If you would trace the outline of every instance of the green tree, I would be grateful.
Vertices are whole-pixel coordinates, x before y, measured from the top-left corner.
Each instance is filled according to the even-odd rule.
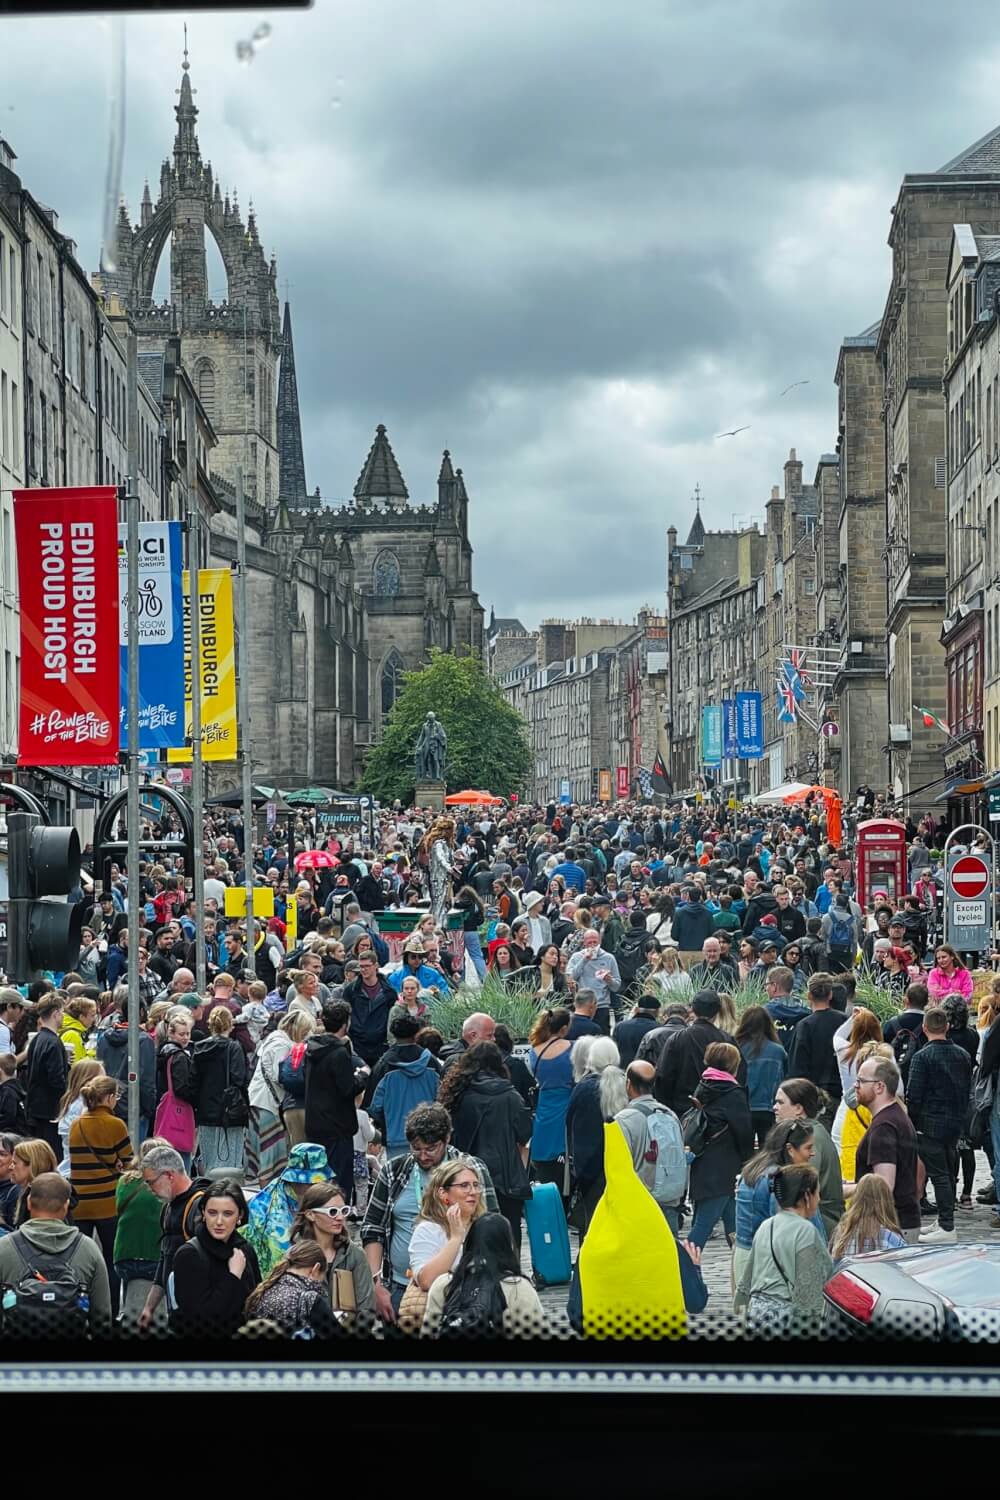
[[[379,743],[368,754],[361,787],[384,803],[398,799],[407,804],[412,799],[415,781],[414,752],[420,728],[428,711],[433,711],[442,722],[448,737],[445,777],[449,792],[473,788],[506,797],[523,787],[531,767],[526,721],[505,700],[496,684],[486,675],[480,662],[472,657],[459,657],[435,649],[428,667],[405,674],[403,690],[393,706]]]

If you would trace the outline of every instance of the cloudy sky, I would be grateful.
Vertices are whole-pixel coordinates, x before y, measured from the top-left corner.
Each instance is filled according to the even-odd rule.
[[[698,482],[708,526],[758,517],[793,445],[810,480],[819,454],[836,446],[835,367],[840,337],[859,332],[881,314],[888,283],[888,216],[903,172],[933,170],[1000,123],[1000,50],[991,3],[968,0],[957,27],[946,10],[895,0],[632,0],[626,7],[588,0],[319,0],[310,13],[250,12],[191,17],[190,46],[202,151],[245,208],[252,196],[262,239],[291,285],[308,482],[336,502],[350,494],[377,422],[384,421],[414,501],[432,499],[441,449],[448,446],[468,478],[475,581],[485,605],[534,625],[544,615],[632,616],[642,603],[662,604],[666,527],[688,530]],[[58,212],[88,269],[98,264],[106,147],[108,22],[51,18],[1,23],[0,131],[11,140],[25,185]],[[123,187],[135,218],[146,175],[156,191],[160,161],[172,148],[182,16],[128,21],[128,114]],[[272,33],[247,66],[236,50],[263,21]],[[714,434],[746,423],[750,431],[715,441]]]

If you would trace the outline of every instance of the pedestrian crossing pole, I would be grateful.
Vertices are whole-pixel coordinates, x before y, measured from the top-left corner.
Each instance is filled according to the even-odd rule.
[[[244,869],[246,900],[247,968],[257,974],[253,908],[253,808],[249,697],[250,667],[247,582],[244,475],[241,469],[236,476],[236,543],[237,549],[236,572],[238,647],[237,701],[239,754],[242,768],[242,790],[244,837]]]

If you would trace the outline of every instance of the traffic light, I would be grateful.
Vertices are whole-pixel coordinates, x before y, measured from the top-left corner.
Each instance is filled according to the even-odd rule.
[[[41,969],[63,972],[73,969],[78,959],[84,911],[82,904],[70,904],[66,898],[80,884],[81,852],[78,834],[74,827],[46,827],[34,814],[12,813],[7,816],[8,856],[8,978],[15,983],[29,983]]]

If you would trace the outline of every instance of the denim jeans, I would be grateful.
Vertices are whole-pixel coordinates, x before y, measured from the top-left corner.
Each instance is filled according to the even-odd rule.
[[[735,1236],[735,1197],[731,1194],[695,1201],[693,1219],[686,1239],[703,1249],[709,1238],[717,1222],[721,1219],[727,1236]]]
[[[465,948],[467,955],[471,958],[473,965],[480,980],[484,979],[486,974],[486,965],[482,951],[480,936],[478,931],[468,931],[464,934],[465,940]]]
[[[946,1141],[919,1133],[917,1139],[919,1155],[926,1168],[928,1177],[934,1186],[935,1200],[938,1216],[938,1228],[945,1230],[954,1229],[955,1197],[955,1181],[958,1169],[957,1141]]]

